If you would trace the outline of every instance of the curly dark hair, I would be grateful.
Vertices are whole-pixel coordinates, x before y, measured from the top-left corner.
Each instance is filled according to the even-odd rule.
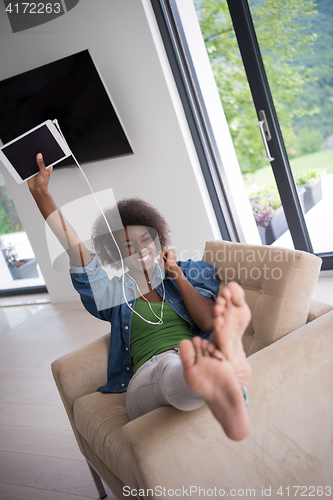
[[[112,230],[119,219],[118,212],[123,226],[146,226],[154,240],[158,234],[161,250],[167,248],[169,241],[169,227],[162,215],[150,204],[138,198],[129,198],[118,201],[117,205],[105,211],[106,218]],[[103,216],[102,215],[97,218],[94,224],[92,231],[92,244],[100,260],[103,265],[109,265],[116,269],[121,269],[119,253],[115,244],[110,234]],[[114,236],[117,240],[117,231],[113,231]]]

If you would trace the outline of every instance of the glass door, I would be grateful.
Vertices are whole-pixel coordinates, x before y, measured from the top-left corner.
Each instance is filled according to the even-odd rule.
[[[44,280],[27,236],[23,229],[5,182],[4,178],[0,170],[0,295],[19,293],[27,293],[27,291],[46,291]]]
[[[250,9],[270,88],[276,105],[278,117],[290,162],[291,170],[296,183],[312,246],[315,253],[328,253],[333,251],[333,135],[333,31],[333,3],[329,0],[305,0],[300,4],[292,0],[288,2],[267,0],[263,2],[250,2]],[[281,243],[288,245],[288,237],[281,238]]]
[[[333,171],[331,138],[332,124],[332,53],[330,49],[332,41],[331,26],[333,15],[332,3],[321,0],[316,5],[310,0],[305,0],[300,7],[299,2],[272,1],[252,2],[250,8],[246,0],[228,0],[228,5],[256,111],[266,154],[272,169],[290,231],[277,242],[283,246],[294,244],[295,248],[316,253],[323,258],[323,269],[331,269],[333,263],[332,232],[331,175]]]
[[[333,224],[332,210],[333,166],[333,60],[332,51],[333,37],[331,28],[333,20],[333,3],[329,0],[296,2],[292,0],[252,0],[249,7],[247,0],[194,0],[198,18],[244,179],[252,206],[253,212],[263,243],[292,247],[319,254],[324,260],[323,269],[333,268],[332,244]]]

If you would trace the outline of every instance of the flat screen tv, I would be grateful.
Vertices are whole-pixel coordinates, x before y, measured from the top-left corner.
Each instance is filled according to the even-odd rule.
[[[83,51],[15,76],[5,80],[0,81],[0,137],[3,144],[8,142],[48,119],[57,119],[61,128],[72,151],[79,163],[83,163],[125,155],[133,153],[132,149],[102,81],[88,50]],[[71,156],[54,166],[56,168],[75,164]]]

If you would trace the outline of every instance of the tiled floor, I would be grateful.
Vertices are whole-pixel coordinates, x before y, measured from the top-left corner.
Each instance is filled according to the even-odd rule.
[[[97,499],[98,495],[87,465],[78,448],[51,374],[50,365],[54,359],[83,345],[108,332],[109,325],[95,319],[87,313],[79,302],[66,304],[50,304],[47,294],[33,296],[0,298],[0,500],[64,500]],[[109,500],[117,499],[105,485]]]

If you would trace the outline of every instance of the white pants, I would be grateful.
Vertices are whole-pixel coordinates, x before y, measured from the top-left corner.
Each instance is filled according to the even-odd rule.
[[[164,352],[151,358],[140,367],[131,380],[128,387],[126,399],[127,411],[130,419],[132,420],[161,406],[170,405],[180,410],[187,411],[193,410],[199,408],[205,404],[204,399],[191,390],[187,384],[184,377],[183,368],[179,354],[179,348],[173,350]]]

